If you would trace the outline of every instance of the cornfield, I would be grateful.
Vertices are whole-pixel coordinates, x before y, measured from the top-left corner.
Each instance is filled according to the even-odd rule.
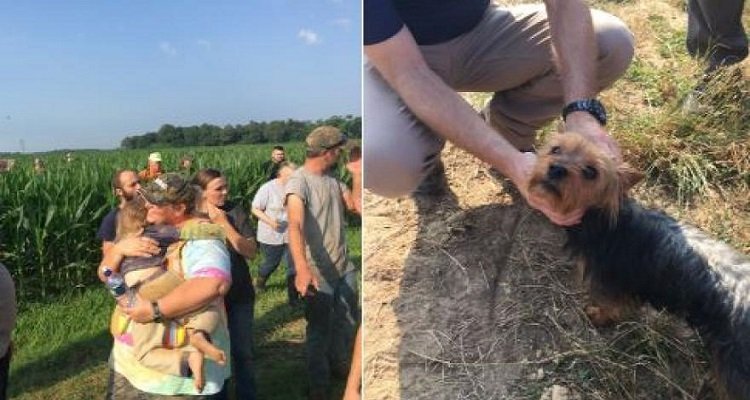
[[[193,169],[216,168],[224,172],[230,185],[230,199],[248,208],[254,194],[266,178],[261,164],[269,158],[271,145],[236,145],[225,147],[204,147],[172,149],[93,151],[76,152],[69,163],[62,153],[51,153],[41,156],[46,168],[41,172],[35,172],[31,156],[16,156],[15,168],[0,174],[0,261],[7,266],[14,278],[20,302],[44,301],[96,282],[94,271],[100,260],[100,243],[95,237],[103,216],[117,203],[110,187],[111,176],[116,170],[125,168],[139,170],[144,168],[149,151],[162,151],[164,169],[168,171],[176,170],[180,158],[186,154],[193,156]],[[301,163],[304,157],[301,144],[286,145],[287,159]]]

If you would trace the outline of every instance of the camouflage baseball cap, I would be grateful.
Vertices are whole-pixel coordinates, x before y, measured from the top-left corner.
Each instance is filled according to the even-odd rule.
[[[160,176],[142,186],[139,192],[147,202],[158,205],[188,203],[195,201],[195,191],[190,182],[180,175],[175,173],[168,173]]]
[[[337,128],[332,126],[321,126],[316,128],[306,137],[307,151],[324,151],[339,146],[344,146],[347,142],[348,139],[346,135]]]

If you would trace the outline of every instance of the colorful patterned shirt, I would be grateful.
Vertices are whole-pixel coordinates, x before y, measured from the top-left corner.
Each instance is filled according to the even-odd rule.
[[[228,361],[225,366],[221,366],[206,358],[204,365],[205,387],[201,393],[196,392],[192,377],[184,377],[165,374],[148,368],[140,364],[133,354],[132,349],[132,338],[127,331],[122,335],[115,338],[110,361],[115,372],[121,374],[136,388],[146,393],[164,395],[210,395],[220,392],[226,379],[231,376],[231,366]],[[231,269],[229,253],[223,240],[215,239],[197,239],[187,241],[182,250],[182,266],[185,279],[208,277],[220,278],[231,282]],[[214,332],[210,332],[212,343],[223,350],[228,357],[230,353],[229,338],[224,307],[219,307],[222,311],[223,323],[219,324]],[[164,333],[165,340],[170,340],[173,336],[175,325],[171,325]],[[222,298],[215,300],[222,303]]]

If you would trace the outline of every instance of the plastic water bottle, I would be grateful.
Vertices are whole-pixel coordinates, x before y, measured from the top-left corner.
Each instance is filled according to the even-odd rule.
[[[111,293],[122,306],[133,306],[134,297],[132,292],[125,282],[123,277],[119,273],[115,272],[109,268],[105,267],[103,273],[106,279],[105,283]]]

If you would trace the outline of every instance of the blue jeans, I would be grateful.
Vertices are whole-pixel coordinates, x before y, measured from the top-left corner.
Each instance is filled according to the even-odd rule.
[[[337,375],[345,378],[348,372],[352,349],[357,327],[360,321],[360,314],[356,284],[358,271],[351,271],[335,282],[329,282],[321,285],[321,290],[305,297],[305,317],[307,321],[306,334],[306,344],[308,364],[308,371],[311,388],[328,389],[332,372]]]
[[[293,276],[296,274],[290,253],[286,244],[274,245],[260,243],[260,249],[263,256],[263,261],[259,269],[259,275],[266,280],[277,268],[280,265],[282,258],[286,258],[287,272],[287,277]]]
[[[235,399],[250,400],[256,400],[255,370],[254,372],[255,360],[253,356],[253,333],[252,329],[254,314],[254,303],[227,303],[228,325],[231,347],[231,362],[233,375],[235,386]]]

